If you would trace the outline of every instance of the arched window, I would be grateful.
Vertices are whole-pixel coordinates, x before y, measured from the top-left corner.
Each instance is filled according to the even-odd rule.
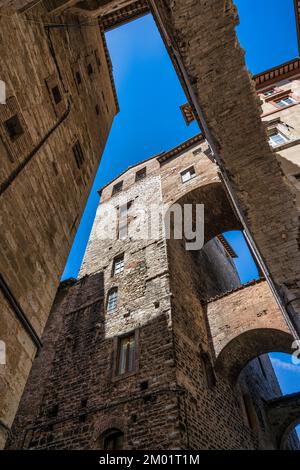
[[[118,292],[118,288],[116,287],[114,287],[109,290],[107,300],[107,312],[111,312],[115,310],[117,308]]]
[[[101,437],[100,444],[102,449],[105,450],[121,450],[123,449],[124,439],[124,433],[120,430],[116,428],[111,428],[103,433]]]

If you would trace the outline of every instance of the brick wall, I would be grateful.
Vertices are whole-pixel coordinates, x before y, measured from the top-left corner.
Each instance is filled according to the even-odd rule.
[[[279,396],[280,392],[268,359],[264,359],[266,376],[261,381],[262,371],[259,361],[247,365],[234,383],[228,375],[216,367],[215,358],[231,336],[221,336],[228,322],[235,335],[253,327],[262,328],[261,312],[266,308],[270,317],[278,315],[278,328],[282,327],[282,334],[288,335],[265,282],[242,288],[233,263],[221,241],[215,238],[220,223],[216,216],[216,226],[209,230],[210,239],[199,253],[187,251],[183,240],[166,240],[161,219],[157,238],[137,237],[146,223],[139,209],[164,201],[177,201],[181,189],[187,195],[204,186],[211,188],[210,175],[216,179],[215,166],[201,150],[195,177],[183,184],[180,178],[180,169],[193,163],[198,144],[177,153],[177,158],[167,153],[163,163],[155,157],[129,169],[104,188],[78,281],[72,279],[60,287],[43,337],[44,349],[35,362],[17,414],[9,447],[40,449],[103,449],[103,434],[112,427],[124,432],[124,448],[129,449],[247,449],[276,447],[264,411],[264,400]],[[109,208],[109,214],[128,201],[133,201],[129,210],[129,239],[107,239],[104,233],[107,222],[105,215]],[[136,358],[134,371],[117,375],[118,338],[135,331]],[[119,289],[116,309],[108,312],[107,297],[112,287]],[[120,253],[124,253],[124,270],[118,274],[113,273],[113,261]],[[254,402],[251,422],[244,401],[246,394]],[[136,173],[146,165],[147,176],[135,183]],[[123,180],[123,191],[113,195],[113,186]],[[212,200],[223,204],[222,192],[217,192]],[[256,352],[258,356],[264,348],[261,343]],[[255,381],[260,381],[260,387],[255,387]]]
[[[2,45],[1,78],[6,84],[7,102],[0,105],[1,199],[2,244],[1,257],[2,274],[16,301],[39,337],[42,334],[76,230],[80,221],[114,116],[118,109],[108,60],[100,26],[87,28],[78,26],[46,29],[41,16],[45,13],[43,5],[39,4],[27,13],[1,16],[0,40]],[[37,347],[23,328],[6,298],[1,299],[1,316],[0,320],[1,338],[6,342],[7,364],[0,367],[2,393],[0,419],[9,428],[12,422]],[[68,15],[55,18],[57,22],[76,24],[82,19]],[[82,162],[80,154],[74,155],[72,148],[76,141],[80,142],[83,158]],[[41,20],[32,23],[30,15]],[[88,72],[89,63],[93,73]]]

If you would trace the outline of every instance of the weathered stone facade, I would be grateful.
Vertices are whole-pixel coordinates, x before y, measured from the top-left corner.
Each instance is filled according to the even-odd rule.
[[[6,435],[11,425],[35,354],[40,345],[40,338],[55,296],[61,275],[93,182],[114,116],[118,109],[110,65],[101,24],[91,28],[77,26],[80,18],[72,16],[55,18],[57,23],[69,23],[73,25],[68,28],[49,26],[42,20],[45,10],[40,2],[36,7],[31,8],[29,13],[0,16],[1,68],[1,79],[6,83],[6,104],[0,104],[1,195],[0,199],[1,221],[1,294],[0,339],[6,343],[6,365],[0,365],[0,449],[4,444]],[[40,22],[29,21],[36,15],[40,18]]]
[[[170,151],[145,161],[129,169],[101,190],[101,199],[78,280],[66,281],[61,285],[43,336],[44,348],[34,364],[14,424],[10,448],[46,449],[98,449],[106,447],[105,440],[108,431],[116,430],[123,435],[123,449],[236,449],[277,448],[277,442],[271,431],[264,402],[280,397],[281,393],[268,357],[259,355],[275,350],[290,352],[292,338],[265,279],[242,287],[230,254],[230,248],[219,235],[226,230],[241,228],[230,204],[215,165],[207,156],[208,146],[203,138],[197,137]],[[182,202],[205,203],[205,244],[201,250],[187,251],[184,239],[166,238],[163,220],[159,219],[158,230],[152,238],[139,235],[148,223],[141,208],[167,203],[167,212]],[[125,238],[107,238],[107,224],[125,203],[128,211],[128,232]],[[119,374],[120,339],[133,333],[135,341],[134,368]],[[247,333],[252,333],[252,348],[245,340],[245,352],[235,342]],[[111,312],[109,306],[111,289],[117,289],[117,304]],[[122,256],[123,269],[115,274],[115,261]],[[182,175],[189,168],[193,177],[183,182]],[[220,361],[223,354],[230,356],[231,366]],[[113,232],[121,227],[119,218]],[[265,343],[266,334],[270,341]]]
[[[267,131],[270,140],[277,136],[273,142],[274,151],[284,173],[290,182],[295,188],[296,203],[300,208],[300,59],[298,58],[286,63],[280,65],[255,76],[254,78],[259,96],[262,102],[262,119]]]
[[[28,0],[2,0],[0,14],[3,54],[1,77],[7,83],[8,99],[4,109],[1,104],[1,122],[3,137],[0,143],[5,163],[1,182],[3,223],[5,236],[1,261],[4,274],[0,282],[4,294],[0,322],[11,363],[0,370],[4,374],[0,428],[0,447],[4,443],[27,375],[55,293],[60,275],[86,200],[112,120],[117,108],[100,35],[99,16],[107,28],[147,11],[148,6],[144,0],[104,1],[49,0],[33,4]],[[255,88],[245,67],[243,53],[236,38],[235,29],[238,19],[235,7],[230,0],[183,0],[175,2],[149,0],[149,6],[160,30],[197,119],[211,145],[226,185],[226,191],[217,181],[211,181],[212,188],[195,188],[195,193],[174,195],[183,197],[179,201],[204,199],[206,204],[216,199],[226,216],[219,220],[219,227],[211,222],[207,226],[206,240],[229,228],[243,226],[286,318],[294,336],[299,335],[300,288],[299,213],[295,188],[295,148],[287,147],[278,156],[269,148],[267,132],[261,122],[260,107]],[[216,241],[205,248],[210,254],[221,249]],[[169,255],[181,252],[177,242],[169,245]],[[202,300],[214,284],[208,280],[201,293]],[[230,211],[232,202],[241,217],[238,223]],[[225,287],[224,280],[220,279],[214,296]],[[296,0],[297,22],[299,27],[299,0]],[[220,195],[230,194],[230,202]],[[202,262],[208,255],[201,254]]]

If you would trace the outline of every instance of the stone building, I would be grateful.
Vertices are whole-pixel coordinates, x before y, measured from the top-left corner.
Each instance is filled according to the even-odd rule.
[[[174,2],[170,0],[40,0],[0,0],[1,48],[1,86],[4,81],[7,89],[7,103],[0,105],[1,131],[1,159],[4,163],[1,175],[1,217],[3,238],[1,256],[2,275],[0,279],[2,301],[0,322],[1,340],[6,342],[7,365],[0,364],[1,383],[0,446],[4,446],[34,354],[41,345],[40,339],[77,226],[114,116],[118,108],[111,76],[111,71],[102,31],[150,11],[153,15],[194,114],[209,144],[225,185],[230,202],[237,212],[242,227],[268,283],[293,336],[299,339],[300,286],[299,209],[296,203],[293,150],[288,151],[290,163],[280,166],[281,158],[270,148],[268,131],[261,121],[261,108],[254,82],[245,67],[244,55],[234,31],[239,19],[232,0],[191,0]],[[300,20],[300,0],[294,0],[298,33]],[[214,242],[215,252],[220,248],[219,242]]]
[[[293,186],[296,188],[296,197],[297,205],[300,206],[300,106],[300,58],[295,59],[266,71],[253,77],[256,83],[256,88],[262,103],[262,118],[263,122],[266,127],[270,143],[276,153],[277,158],[284,173]]]
[[[292,337],[267,283],[262,277],[245,285],[241,284],[233,259],[237,255],[222,234],[229,230],[241,230],[241,225],[231,205],[206,141],[199,135],[177,147],[133,166],[99,191],[101,198],[78,280],[71,279],[61,284],[43,336],[44,349],[34,363],[15,421],[9,447],[32,449],[254,449],[297,448],[299,444],[295,435],[289,437],[286,431],[300,416],[295,404],[296,397],[285,397],[284,402],[267,353],[274,350],[290,352]],[[175,235],[179,227],[172,215],[185,204],[205,204],[204,244],[201,249],[186,249],[191,237]],[[163,204],[165,217],[159,217],[159,208]]]
[[[41,335],[55,296],[61,275],[92,185],[118,104],[116,97],[109,58],[101,25],[96,28],[63,28],[47,26],[45,22],[30,22],[29,17],[38,13],[43,17],[44,5],[40,3],[26,15],[0,16],[1,78],[6,83],[6,104],[0,104],[1,193],[0,198],[1,224],[0,280],[1,290],[0,339],[6,345],[6,363],[0,365],[0,448],[2,447],[13,420],[34,357],[41,344]],[[70,22],[77,22],[79,18],[69,18]]]

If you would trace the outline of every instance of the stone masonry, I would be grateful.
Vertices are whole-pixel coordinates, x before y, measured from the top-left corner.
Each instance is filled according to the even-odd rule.
[[[118,109],[110,65],[101,24],[90,28],[78,26],[81,18],[61,16],[57,21],[61,23],[68,22],[73,25],[68,28],[59,28],[42,21],[44,10],[43,4],[36,5],[29,13],[0,16],[1,68],[1,79],[6,83],[6,104],[0,104],[0,142],[1,164],[0,180],[1,240],[1,294],[0,339],[6,343],[6,365],[0,365],[0,449],[3,445],[13,420],[34,357],[41,344],[40,340],[59,282],[72,243],[105,145],[114,116]],[[40,22],[30,22],[31,15],[38,15]]]
[[[208,157],[209,147],[200,135],[174,149],[133,166],[99,191],[101,199],[78,279],[65,281],[60,287],[43,336],[44,349],[35,361],[14,423],[9,448],[44,449],[105,449],[111,432],[118,436],[118,446],[127,449],[275,449],[277,445],[264,404],[282,395],[266,352],[280,350],[290,352],[292,338],[264,278],[248,285],[241,285],[232,257],[235,253],[220,235],[227,230],[240,230],[241,226],[229,202],[215,164]],[[201,250],[186,251],[185,239],[167,238],[163,218],[158,218],[158,230],[149,237],[144,236],[148,221],[142,210],[165,202],[166,213],[184,202],[205,203],[205,243]],[[135,339],[134,367],[130,371],[119,373],[120,340],[129,334]],[[120,207],[127,207],[128,231],[124,238],[115,236],[121,229]],[[251,349],[246,341],[242,358],[235,341],[243,338],[249,332],[255,340]],[[231,368],[221,366],[219,358],[228,351],[233,363]],[[111,289],[117,290],[117,304],[111,312],[109,306]],[[115,262],[122,257],[123,269],[115,274]],[[182,175],[188,168],[192,177],[183,182]],[[108,221],[113,223],[113,232],[108,232]],[[267,347],[264,341],[266,334],[270,339]],[[293,441],[291,447],[299,445]]]
[[[209,188],[199,188],[189,194],[174,194],[174,200],[180,195],[179,205],[187,199],[194,201],[200,198],[207,203],[218,200],[217,207],[227,215],[214,226],[212,219],[207,225],[206,242],[226,230],[243,227],[294,336],[299,336],[300,295],[299,204],[297,192],[296,147],[290,144],[283,149],[272,150],[268,144],[270,129],[261,122],[261,103],[245,66],[244,56],[236,37],[237,12],[231,0],[181,0],[174,2],[157,0],[113,1],[42,0],[36,4],[28,0],[0,0],[1,40],[1,78],[7,85],[7,103],[0,108],[1,130],[0,148],[4,163],[1,179],[1,210],[3,230],[1,287],[2,291],[1,334],[6,342],[8,362],[1,370],[0,446],[4,446],[34,354],[41,345],[40,339],[68,252],[78,225],[113,118],[118,108],[111,78],[111,71],[103,36],[103,25],[108,28],[151,10],[196,117],[213,151],[211,157],[215,158],[225,183],[225,188],[217,178]],[[262,118],[273,128],[276,123],[281,131],[286,123],[288,136],[297,139],[298,108],[283,110],[282,122],[270,123],[268,112]],[[221,277],[215,285],[209,277],[200,293],[202,301],[217,296],[235,280],[231,269],[230,281]],[[215,240],[198,256],[190,255],[190,263],[200,264],[222,250],[220,242]],[[168,258],[181,250],[176,240],[168,245]],[[299,30],[299,0],[295,0],[297,24]],[[166,183],[163,173],[168,164],[161,168],[161,186]],[[231,209],[232,204],[239,213],[238,220]],[[171,196],[166,189],[163,200]],[[292,93],[297,97],[297,82]],[[220,269],[217,262],[215,273]]]

